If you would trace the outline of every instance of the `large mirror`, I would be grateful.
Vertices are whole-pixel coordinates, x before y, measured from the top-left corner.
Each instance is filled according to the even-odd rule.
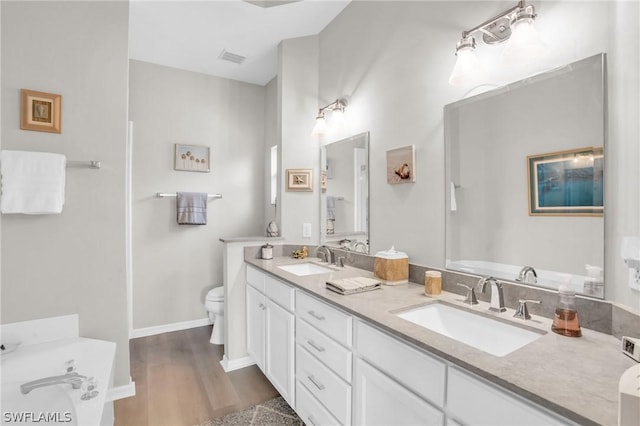
[[[446,265],[449,269],[556,289],[563,284],[571,286],[579,293],[604,298],[604,229],[603,168],[605,133],[605,54],[600,54],[489,92],[447,105],[444,110],[446,159]]]
[[[369,253],[369,133],[366,132],[325,145],[321,148],[320,159],[321,180],[320,201],[320,244],[336,246],[364,253]]]

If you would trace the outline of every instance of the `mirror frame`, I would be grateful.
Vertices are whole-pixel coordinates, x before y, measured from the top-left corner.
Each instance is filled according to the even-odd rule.
[[[608,120],[607,109],[607,58],[606,53],[599,53],[554,69],[522,79],[513,83],[447,104],[443,109],[444,133],[445,168],[445,268],[448,270],[476,275],[481,273],[451,268],[448,264],[450,246],[451,224],[450,214],[452,171],[451,161],[452,151],[451,142],[453,129],[447,122],[447,115],[452,109],[479,101],[483,101],[504,93],[546,80],[571,71],[577,67],[593,65],[596,59],[600,65],[600,72],[602,111],[602,133],[601,138],[605,159],[608,151],[607,124]],[[584,296],[603,299],[606,282],[606,277],[604,269],[606,256],[605,250],[607,215],[602,213],[602,243],[601,247],[602,259],[602,283],[599,289],[594,288],[592,292],[584,291],[578,292]],[[498,280],[520,285],[533,286],[537,288],[558,289],[551,285],[539,284],[533,284],[516,280],[515,276],[511,278],[495,275]],[[606,167],[603,167],[603,181],[605,186],[607,178]],[[603,190],[606,211],[606,186]],[[544,270],[544,266],[539,269]]]

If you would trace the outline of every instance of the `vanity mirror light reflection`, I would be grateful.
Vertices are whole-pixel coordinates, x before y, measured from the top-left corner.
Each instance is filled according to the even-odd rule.
[[[444,111],[446,163],[446,268],[453,270],[556,289],[563,284],[570,285],[579,293],[594,297],[604,298],[604,232],[603,161],[605,154],[605,90],[606,56],[599,54],[489,92],[446,105]]]
[[[320,189],[320,243],[331,246],[337,246],[364,253],[369,253],[369,132],[365,132],[326,145],[320,148]]]

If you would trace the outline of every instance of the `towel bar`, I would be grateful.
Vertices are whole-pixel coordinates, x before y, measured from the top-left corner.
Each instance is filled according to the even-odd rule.
[[[86,167],[96,169],[100,169],[101,167],[101,162],[99,161],[92,160],[90,161],[67,161],[66,164],[67,167]]]
[[[177,197],[177,194],[175,193],[165,193],[157,192],[156,195],[157,198],[162,198]],[[222,198],[222,194],[208,194],[208,198],[212,198],[217,199]]]

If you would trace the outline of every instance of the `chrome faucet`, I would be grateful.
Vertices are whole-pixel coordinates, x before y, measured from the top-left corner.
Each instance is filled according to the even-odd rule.
[[[481,293],[484,293],[486,288],[487,282],[494,287],[491,291],[491,299],[490,306],[489,310],[498,312],[502,312],[506,311],[504,300],[503,285],[494,278],[489,276],[485,276],[478,281],[477,288]]]
[[[323,256],[322,259],[326,262],[330,264],[333,264],[333,253],[331,249],[325,245],[322,245],[316,249],[316,254],[319,254]]]
[[[537,283],[537,274],[534,268],[530,266],[524,266],[520,271],[516,280],[517,281],[530,284],[534,284]]]
[[[353,248],[353,251],[358,252],[360,252],[359,247],[362,247],[362,253],[366,253],[367,251],[367,246],[364,242],[360,241],[357,241]]]
[[[74,372],[70,372],[63,375],[47,377],[22,384],[20,388],[22,394],[27,394],[33,390],[38,388],[61,384],[71,384],[73,389],[80,389],[83,382],[87,377]]]

